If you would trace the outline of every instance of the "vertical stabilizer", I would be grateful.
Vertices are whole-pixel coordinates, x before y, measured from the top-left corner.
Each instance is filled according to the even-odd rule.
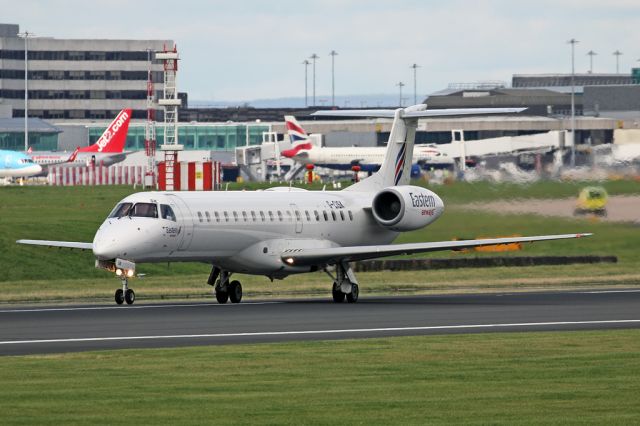
[[[376,191],[390,186],[403,185],[409,184],[410,178],[410,174],[417,123],[417,118],[405,118],[404,115],[407,109],[397,109],[394,114],[394,118],[384,159],[380,169],[374,174],[368,178],[345,189],[352,191]]]
[[[79,149],[79,152],[112,153],[122,153],[125,147],[129,124],[132,113],[132,109],[123,109],[110,124],[98,140],[91,146]]]

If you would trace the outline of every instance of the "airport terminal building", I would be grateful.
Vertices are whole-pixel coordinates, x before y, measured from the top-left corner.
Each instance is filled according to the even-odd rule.
[[[25,64],[28,68],[29,116],[49,120],[83,120],[108,119],[116,116],[121,109],[126,107],[133,108],[133,118],[146,118],[148,70],[151,66],[156,92],[162,92],[163,68],[161,63],[150,63],[149,51],[160,51],[173,45],[173,40],[117,40],[95,39],[60,39],[40,36],[26,37],[17,24],[0,24],[0,105],[11,108],[13,117],[24,117],[25,105]],[[29,53],[25,62],[25,46]]]

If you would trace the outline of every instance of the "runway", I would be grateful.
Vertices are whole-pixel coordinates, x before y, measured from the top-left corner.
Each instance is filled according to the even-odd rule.
[[[15,355],[132,348],[147,348],[305,340],[360,338],[415,335],[512,331],[576,330],[595,329],[640,328],[640,289],[630,290],[496,294],[389,297],[361,297],[357,304],[336,304],[327,299],[256,301],[222,305],[212,302],[204,303],[142,304],[130,306],[64,306],[0,308],[0,355]]]

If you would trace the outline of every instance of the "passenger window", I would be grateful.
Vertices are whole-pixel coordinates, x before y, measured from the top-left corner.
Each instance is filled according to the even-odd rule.
[[[233,211],[232,214],[233,212],[234,221],[237,222],[238,220],[238,215],[237,211]]]
[[[264,222],[266,220],[265,215],[263,211],[258,212],[260,213],[261,220]]]
[[[308,222],[312,221],[311,220],[311,218],[308,210],[305,210],[305,215]]]
[[[352,222],[353,220],[353,215],[350,209],[348,212],[349,218]]]
[[[160,204],[161,214],[162,218],[167,220],[174,221],[175,223],[176,219],[175,214],[170,206],[162,204],[161,206]]]
[[[331,210],[331,214],[333,221],[336,221],[337,217],[336,219],[336,214],[334,210]]]
[[[315,218],[316,221],[320,221],[320,216],[318,211],[316,210],[314,210],[314,214]]]
[[[220,222],[220,220],[219,213],[216,211],[214,211],[214,214],[216,222]]]
[[[301,215],[299,211],[297,210],[294,211],[295,215],[297,221],[301,221]]]
[[[229,222],[229,216],[227,211],[224,211],[223,213],[225,220],[225,222]]]
[[[344,214],[342,210],[340,210],[339,213],[342,221],[346,220],[345,219],[345,218]]]
[[[251,211],[252,222],[253,221],[255,222],[257,220],[256,216],[256,212],[255,211]]]
[[[327,211],[323,211],[324,220],[327,221],[329,220],[328,217]]]
[[[281,211],[279,210],[278,209],[277,213],[279,221],[283,221],[283,216]]]
[[[201,212],[199,211],[198,210],[197,215],[200,223],[201,222],[202,224],[203,220],[203,217]]]
[[[274,221],[274,216],[272,211],[268,211],[268,213],[270,221]]]
[[[287,210],[286,213],[287,217],[287,221],[291,222],[292,220],[292,216],[291,211]]]
[[[247,222],[248,220],[247,212],[246,211],[242,211],[242,216],[244,221]]]
[[[209,212],[205,212],[205,214],[207,222],[211,222],[211,218]]]

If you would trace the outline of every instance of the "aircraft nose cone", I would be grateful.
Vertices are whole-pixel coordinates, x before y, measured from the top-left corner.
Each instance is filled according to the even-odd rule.
[[[94,240],[93,245],[93,252],[95,257],[101,260],[108,260],[116,258],[117,251],[115,246],[117,245],[113,242],[109,242],[102,239]]]

